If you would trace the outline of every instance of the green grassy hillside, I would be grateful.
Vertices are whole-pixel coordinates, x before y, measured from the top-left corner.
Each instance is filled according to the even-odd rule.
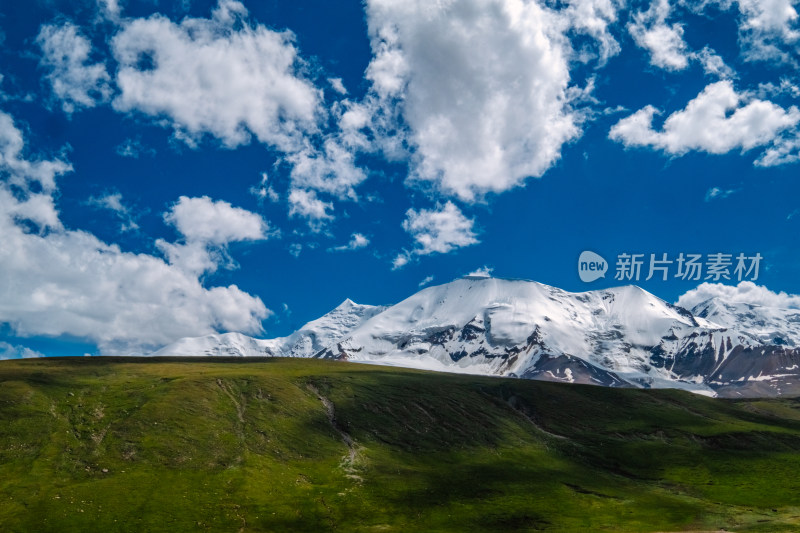
[[[440,374],[317,360],[225,360],[74,358],[0,362],[0,532],[222,531],[585,531],[800,530],[800,402],[791,399],[754,401],[715,400],[677,391],[641,391]]]

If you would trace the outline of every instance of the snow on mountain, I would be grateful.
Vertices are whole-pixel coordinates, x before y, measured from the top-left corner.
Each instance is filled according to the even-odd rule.
[[[626,387],[675,387],[711,395],[770,395],[800,390],[800,318],[800,312],[710,299],[690,311],[666,302],[634,285],[575,294],[532,281],[496,279],[485,275],[471,275],[446,284],[426,288],[395,305],[386,308],[360,305],[348,300],[323,317],[309,323],[288,337],[260,341],[235,333],[183,339],[158,351],[155,355],[218,355],[319,357],[445,371]]]
[[[727,302],[718,297],[714,297],[695,306],[691,310],[694,315],[708,320],[729,329],[737,329],[747,333],[756,343],[795,347],[800,347],[800,309],[785,309],[735,301]]]
[[[243,334],[235,333],[214,334],[200,337],[189,337],[180,339],[162,348],[150,355],[157,356],[270,356],[283,339],[272,339],[266,340],[256,339]]]
[[[334,309],[319,319],[310,322],[286,338],[274,355],[297,357],[310,357],[345,336],[371,318],[383,311],[385,307],[381,306],[363,305],[357,304],[348,299]]]
[[[357,304],[348,299],[333,310],[322,317],[306,324],[297,331],[286,337],[265,340],[252,338],[239,333],[230,333],[184,338],[162,348],[151,355],[212,356],[263,356],[310,357],[344,336],[370,318],[382,311],[385,307]]]
[[[703,328],[691,314],[633,286],[581,293],[571,293],[535,282],[471,277],[425,289],[370,319],[320,355],[357,361],[379,362],[443,370],[605,384],[656,385],[677,380],[676,374],[664,365],[653,364],[651,349],[661,345],[660,361],[665,361],[664,355],[675,354],[683,346],[679,341],[695,331],[710,336],[720,327]],[[571,372],[554,372],[552,359],[559,359]],[[687,379],[684,388],[707,389],[701,384]]]

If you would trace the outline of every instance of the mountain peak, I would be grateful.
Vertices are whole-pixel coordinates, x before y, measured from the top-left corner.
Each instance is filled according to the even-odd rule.
[[[336,310],[341,310],[348,309],[360,305],[356,303],[349,298],[347,298],[334,309]]]

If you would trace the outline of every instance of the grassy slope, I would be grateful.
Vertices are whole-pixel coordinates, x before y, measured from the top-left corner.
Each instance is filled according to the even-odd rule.
[[[7,361],[0,362],[0,531],[56,531],[497,531],[573,530],[650,531],[720,529],[755,531],[799,530],[800,522],[800,402],[794,400],[736,401],[713,400],[677,391],[638,391],[440,374],[313,360],[225,361],[82,359]]]

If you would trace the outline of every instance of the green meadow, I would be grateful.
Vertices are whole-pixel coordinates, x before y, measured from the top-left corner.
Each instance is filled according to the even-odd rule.
[[[800,531],[800,400],[717,400],[673,390],[628,390],[447,374],[330,361],[287,359],[64,358],[0,361],[0,532],[224,531],[461,532],[528,531]]]

